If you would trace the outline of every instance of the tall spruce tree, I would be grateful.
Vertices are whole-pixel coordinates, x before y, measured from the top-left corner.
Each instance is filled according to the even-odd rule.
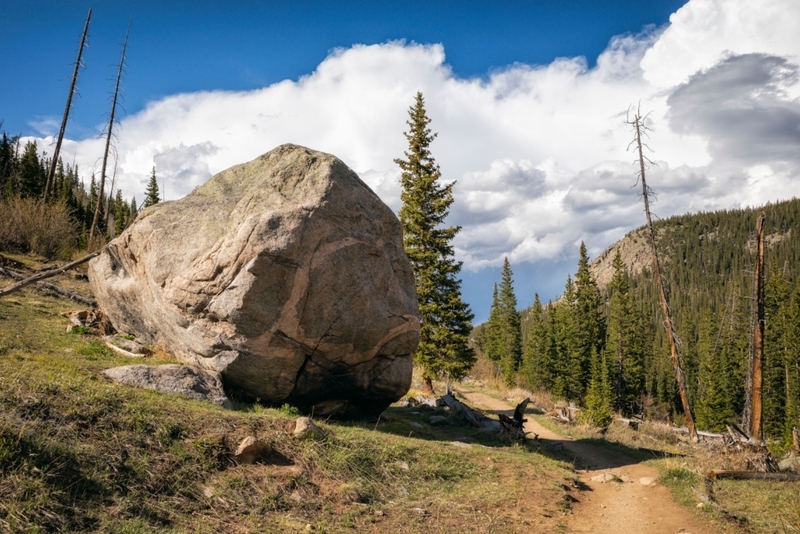
[[[486,335],[490,344],[490,349],[487,353],[490,359],[499,361],[506,385],[511,386],[515,382],[517,370],[522,359],[522,343],[520,315],[517,309],[517,302],[513,287],[513,276],[508,259],[505,257],[500,286],[495,286],[495,293]]]
[[[527,340],[524,347],[521,374],[530,389],[534,391],[552,391],[553,386],[552,365],[550,356],[551,340],[548,317],[546,316],[538,294],[536,292],[534,303],[528,317],[529,321]]]
[[[615,410],[628,414],[632,412],[635,400],[644,391],[644,341],[639,322],[636,317],[635,304],[626,272],[626,267],[618,249],[613,262],[614,274],[609,286],[610,297],[607,321],[607,333],[605,347],[605,358],[608,363],[614,399],[613,406]]]
[[[151,171],[151,175],[145,193],[144,207],[146,208],[156,204],[161,201],[159,194],[159,190],[157,180],[155,167],[153,167]]]
[[[452,191],[455,183],[440,185],[441,170],[432,157],[429,147],[436,136],[427,125],[431,122],[426,113],[422,92],[417,92],[414,105],[409,108],[408,132],[404,134],[410,145],[403,159],[394,159],[401,169],[402,198],[403,203],[399,215],[403,230],[404,248],[414,270],[421,322],[420,341],[415,357],[416,363],[422,368],[424,393],[433,393],[432,380],[437,377],[457,381],[465,376],[474,363],[475,355],[468,342],[473,316],[468,305],[461,299],[461,280],[457,277],[463,263],[455,261],[452,241],[461,227],[443,225],[453,199]]]
[[[576,349],[573,353],[571,371],[578,380],[580,387],[576,393],[578,397],[582,396],[584,385],[589,382],[592,350],[601,353],[604,336],[604,326],[600,308],[601,301],[598,287],[589,268],[589,260],[585,244],[581,242],[579,252],[579,259],[575,282],[575,312],[574,317],[576,325]]]

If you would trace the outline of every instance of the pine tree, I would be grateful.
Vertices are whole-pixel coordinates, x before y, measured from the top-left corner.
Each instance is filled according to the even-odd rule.
[[[115,236],[119,236],[126,227],[127,211],[127,206],[122,196],[122,192],[118,188],[114,202],[114,213],[115,217],[114,232]]]
[[[534,303],[529,315],[528,335],[523,352],[523,360],[521,370],[522,377],[527,383],[528,387],[534,391],[551,391],[553,387],[552,364],[550,357],[551,339],[548,324],[538,293],[536,293]]]
[[[553,363],[553,394],[558,398],[569,400],[580,400],[581,393],[585,384],[581,382],[581,377],[576,375],[573,370],[573,365],[578,351],[577,338],[577,324],[575,318],[575,285],[570,275],[568,277],[564,294],[560,302],[553,307],[551,312],[553,341],[550,358]]]
[[[403,230],[404,248],[414,270],[421,322],[420,341],[414,360],[423,370],[423,389],[425,393],[432,393],[432,379],[441,377],[454,381],[464,377],[475,362],[474,352],[468,344],[473,315],[461,296],[461,280],[457,278],[463,263],[455,261],[452,241],[461,227],[443,225],[453,201],[452,190],[456,182],[443,186],[438,183],[441,173],[430,152],[429,146],[436,136],[428,127],[430,120],[427,116],[422,93],[417,92],[415,104],[409,109],[408,132],[404,134],[410,145],[404,159],[395,159],[401,170],[402,199],[403,203],[399,214]],[[151,182],[155,183],[155,171]]]
[[[598,426],[607,426],[611,423],[612,419],[611,415],[612,411],[611,403],[612,393],[608,370],[608,364],[605,355],[600,356],[596,349],[592,349],[590,357],[590,372],[591,376],[585,400],[586,409],[581,414],[581,419],[585,422]]]
[[[147,187],[145,193],[146,194],[143,207],[147,208],[160,202],[161,200],[159,195],[159,191],[156,174],[155,167],[152,167],[150,179]]]
[[[764,434],[769,437],[783,437],[786,421],[786,386],[785,357],[789,349],[789,305],[791,301],[791,289],[782,269],[777,269],[771,273],[764,287],[764,308],[765,320],[764,343],[764,383],[763,390],[764,412]]]
[[[589,256],[586,251],[586,246],[581,240],[580,255],[578,262],[578,271],[575,277],[575,316],[577,340],[577,350],[573,363],[573,370],[580,378],[582,384],[588,382],[590,363],[593,350],[601,352],[603,337],[603,320],[600,314],[600,292],[589,268]]]
[[[615,272],[608,288],[611,294],[607,321],[607,334],[604,355],[611,370],[614,400],[613,405],[614,409],[627,414],[632,412],[634,400],[644,391],[643,354],[643,341],[639,323],[636,319],[635,305],[626,274],[626,268],[618,249],[613,262]]]
[[[492,308],[490,312],[490,319],[487,325],[488,357],[500,363],[505,383],[509,386],[513,385],[516,377],[516,373],[522,358],[522,346],[520,316],[516,308],[517,302],[513,287],[512,272],[507,258],[505,258],[499,289],[495,286]]]
[[[40,197],[44,188],[46,177],[45,170],[40,162],[36,144],[32,141],[28,141],[18,166],[19,182],[19,195],[25,197]]]

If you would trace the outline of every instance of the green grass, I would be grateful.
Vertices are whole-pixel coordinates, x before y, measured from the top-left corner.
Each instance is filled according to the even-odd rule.
[[[531,449],[480,436],[441,410],[391,407],[377,423],[319,424],[328,432],[325,440],[298,441],[290,437],[297,411],[287,405],[279,408],[241,404],[233,411],[177,396],[112,384],[101,372],[106,368],[134,363],[162,364],[167,359],[122,357],[88,334],[65,332],[68,320],[58,315],[78,306],[33,292],[23,291],[0,300],[0,532],[296,532],[310,526],[317,532],[381,531],[386,532],[485,532],[488,524],[494,532],[555,531],[571,475],[567,465]],[[270,442],[275,453],[261,464],[239,465],[232,456],[239,442],[250,434]],[[445,415],[446,421],[435,425],[428,423],[431,415]],[[425,516],[409,512],[415,508],[428,510]]]

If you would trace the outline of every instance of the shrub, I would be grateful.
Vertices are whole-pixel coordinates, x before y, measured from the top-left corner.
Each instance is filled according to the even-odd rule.
[[[38,199],[13,197],[0,204],[0,249],[14,249],[34,253],[49,259],[66,254],[75,243],[78,228],[77,223],[72,217],[67,206],[61,203],[45,203]]]

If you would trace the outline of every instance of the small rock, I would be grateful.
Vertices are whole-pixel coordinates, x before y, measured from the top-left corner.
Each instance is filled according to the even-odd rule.
[[[591,477],[591,481],[604,483],[615,480],[617,478],[615,475],[608,473],[605,473],[597,475]]]
[[[549,443],[548,443],[546,447],[545,446],[546,450],[551,451],[559,451],[563,450],[563,443],[559,441],[554,441]]]
[[[622,475],[618,477],[620,481],[624,483],[629,483],[634,481],[629,477],[625,475]]]
[[[327,435],[324,430],[314,424],[314,422],[308,417],[301,417],[296,420],[295,427],[293,434],[296,438],[303,439],[309,438],[314,439],[319,439],[323,438]]]
[[[407,489],[403,486],[399,486],[398,489],[398,494],[403,497],[405,497],[409,495],[409,493]]]
[[[209,499],[213,497],[214,493],[212,488],[207,486],[202,486],[202,491],[204,496]]]
[[[450,443],[453,445],[462,448],[472,448],[472,445],[470,444],[458,441],[454,441]]]
[[[401,469],[405,471],[408,471],[410,468],[408,463],[401,461],[395,463]]]
[[[435,425],[442,422],[446,421],[447,418],[443,416],[439,415],[435,415],[430,417],[429,421],[431,425]]]
[[[418,429],[422,429],[424,428],[422,424],[415,422],[411,422],[408,424],[414,428]]]
[[[303,502],[303,498],[298,491],[294,491],[290,494],[289,498],[294,501],[297,502]]]
[[[642,477],[639,479],[639,483],[644,486],[650,486],[655,485],[655,479],[652,477]]]
[[[250,464],[255,463],[255,461],[271,452],[271,446],[267,443],[252,436],[248,436],[241,441],[234,455],[237,461],[241,464]]]
[[[381,510],[376,510],[374,513],[375,516],[378,517],[382,517],[385,515],[383,511]]]
[[[704,508],[705,504],[701,502],[699,503],[697,503],[696,507],[699,508]]]
[[[429,514],[429,512],[425,509],[417,507],[416,507],[412,509],[412,511],[421,516],[428,516]]]

